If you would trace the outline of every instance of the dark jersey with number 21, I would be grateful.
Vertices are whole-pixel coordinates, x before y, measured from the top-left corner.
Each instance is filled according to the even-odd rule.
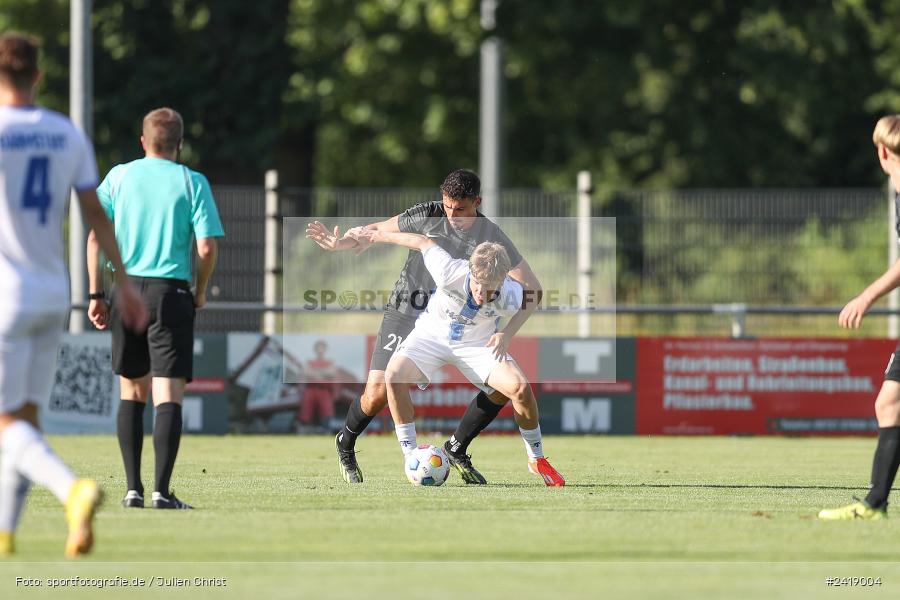
[[[468,259],[476,247],[483,242],[493,242],[501,244],[506,250],[514,268],[522,261],[522,256],[512,242],[498,226],[479,212],[474,225],[466,230],[456,230],[446,218],[442,202],[434,201],[415,205],[399,215],[398,223],[400,231],[425,235],[431,238],[455,259]],[[425,308],[429,295],[436,287],[433,279],[425,267],[422,255],[419,251],[411,250],[388,302],[388,307],[393,308],[404,314],[415,317]]]

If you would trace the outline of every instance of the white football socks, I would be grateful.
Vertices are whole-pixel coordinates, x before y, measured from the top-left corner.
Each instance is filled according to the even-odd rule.
[[[47,487],[63,505],[67,500],[72,486],[76,479],[73,473],[49,447],[38,430],[25,421],[17,420],[3,431],[0,443],[5,460],[11,460],[16,471],[32,482]]]
[[[31,483],[17,471],[11,454],[0,451],[0,532],[15,532],[22,509]]]
[[[535,429],[527,430],[520,427],[519,430],[524,441],[529,460],[534,460],[544,457],[542,443],[542,438],[539,424]]]
[[[395,425],[395,431],[403,453],[405,457],[417,447],[415,422],[405,424]]]

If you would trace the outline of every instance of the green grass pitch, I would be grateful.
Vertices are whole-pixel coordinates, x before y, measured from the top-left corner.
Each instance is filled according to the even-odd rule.
[[[332,437],[184,437],[173,482],[176,494],[199,508],[194,511],[125,510],[118,505],[124,486],[117,444],[113,436],[52,437],[52,445],[80,475],[98,478],[108,497],[97,518],[95,552],[82,560],[63,562],[64,523],[61,509],[46,490],[33,491],[17,536],[18,554],[0,562],[0,597],[5,598],[435,598],[640,598],[693,597],[749,598],[900,597],[900,525],[899,521],[823,523],[813,518],[819,508],[843,504],[864,493],[875,439],[547,437],[544,447],[569,484],[553,490],[527,472],[523,445],[519,437],[485,436],[473,444],[474,461],[491,483],[485,487],[464,486],[454,472],[441,488],[413,488],[404,479],[399,448],[393,436],[363,437],[357,445],[366,483],[352,487],[339,478]],[[50,588],[51,578],[144,578],[144,586]],[[881,577],[881,586],[836,588],[826,585],[826,577]],[[152,482],[153,454],[149,436],[144,445],[144,483]],[[195,585],[194,577],[225,578],[226,586]],[[26,586],[15,577],[35,578],[42,586]],[[172,578],[187,580],[188,586],[176,587]],[[440,438],[419,438],[437,444]]]

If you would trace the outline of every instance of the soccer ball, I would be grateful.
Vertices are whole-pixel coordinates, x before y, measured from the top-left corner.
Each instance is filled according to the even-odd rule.
[[[449,460],[442,449],[428,444],[423,444],[414,449],[406,458],[404,470],[409,481],[415,486],[440,486],[447,480],[450,470]]]

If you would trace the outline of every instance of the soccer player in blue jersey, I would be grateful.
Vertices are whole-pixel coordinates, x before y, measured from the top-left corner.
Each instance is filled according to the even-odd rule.
[[[417,204],[390,219],[367,225],[367,229],[391,232],[406,232],[424,234],[439,240],[442,246],[455,258],[468,258],[478,244],[488,240],[504,247],[512,265],[510,276],[525,287],[525,309],[514,317],[520,326],[535,309],[540,300],[541,285],[528,263],[501,229],[478,210],[481,202],[479,177],[470,170],[459,169],[449,173],[440,186],[441,200]],[[382,322],[376,338],[364,393],[351,404],[343,428],[335,437],[341,475],[349,483],[363,482],[362,471],[357,462],[355,446],[357,438],[388,402],[384,371],[392,355],[412,330],[416,320],[427,304],[434,282],[425,267],[421,252],[411,251],[408,256],[384,310]],[[468,451],[469,444],[491,423],[508,400],[499,391],[488,394],[482,390],[469,404],[456,430],[443,446],[453,467],[467,484],[486,484],[486,479],[474,466]],[[326,228],[319,222],[309,224],[306,235],[325,250],[363,250],[365,242]]]
[[[38,64],[39,45],[32,37],[14,33],[0,34],[0,556],[14,552],[14,533],[32,482],[46,487],[64,505],[69,531],[64,551],[69,558],[89,551],[93,543],[92,519],[102,496],[96,481],[77,478],[46,443],[39,429],[38,411],[49,398],[54,379],[57,350],[69,310],[69,286],[64,258],[62,224],[71,189],[75,188],[84,219],[96,232],[96,239],[116,268],[116,281],[120,291],[120,309],[123,321],[138,331],[146,325],[147,313],[128,279],[115,243],[114,232],[100,205],[95,192],[97,174],[93,150],[87,138],[65,116],[35,105],[36,88],[40,79]]]
[[[454,365],[474,385],[489,395],[495,390],[511,400],[527,453],[529,471],[541,476],[547,486],[563,486],[566,482],[544,456],[536,400],[528,380],[506,349],[517,327],[499,329],[500,322],[521,313],[523,286],[507,276],[512,266],[505,249],[500,244],[489,242],[479,243],[469,259],[455,259],[432,239],[422,235],[360,229],[351,235],[364,236],[367,241],[396,244],[422,252],[424,263],[436,285],[436,289],[412,330],[392,356],[385,370],[389,407],[404,455],[416,448],[414,409],[409,391],[410,384],[426,387],[444,364]]]

